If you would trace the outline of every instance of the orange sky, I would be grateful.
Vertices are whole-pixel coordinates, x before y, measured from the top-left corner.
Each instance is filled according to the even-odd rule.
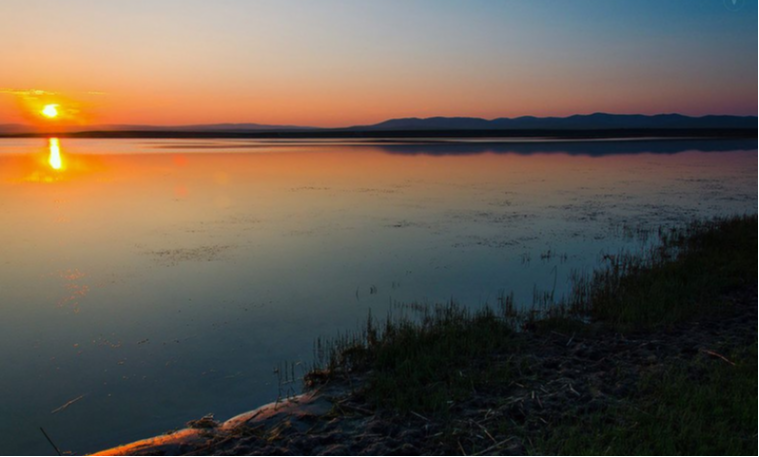
[[[236,122],[323,126],[341,126],[372,123],[395,117],[461,116],[494,117],[566,115],[595,112],[636,113],[731,114],[756,115],[756,49],[752,41],[756,31],[756,5],[746,5],[743,11],[730,11],[719,1],[694,7],[686,2],[584,2],[580,5],[551,2],[349,2],[334,0],[318,5],[305,2],[180,1],[109,3],[5,0],[0,7],[0,41],[7,44],[0,57],[0,123],[52,124],[38,114],[44,103],[60,103],[62,115],[56,122],[77,125],[100,124],[182,124]]]

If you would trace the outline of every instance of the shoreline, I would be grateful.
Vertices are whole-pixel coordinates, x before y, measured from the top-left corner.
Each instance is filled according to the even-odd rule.
[[[453,417],[459,428],[457,442],[447,442],[450,423],[414,411],[400,414],[373,407],[362,392],[366,384],[366,373],[353,373],[335,378],[305,393],[281,402],[273,402],[219,423],[208,417],[189,422],[184,429],[100,451],[89,455],[349,455],[407,454],[412,455],[456,454],[461,455],[527,455],[535,451],[530,442],[513,431],[540,430],[572,416],[609,413],[621,405],[636,404],[636,385],[649,376],[662,376],[678,364],[700,364],[728,369],[735,363],[725,355],[749,341],[756,341],[757,293],[754,287],[728,298],[741,307],[737,313],[727,318],[685,323],[663,331],[624,336],[610,333],[580,335],[535,329],[524,332],[524,349],[518,357],[538,370],[534,375],[515,380],[511,385],[493,393],[479,392],[453,406]],[[491,425],[505,418],[515,425],[509,436]]]
[[[237,415],[221,423],[214,420],[211,415],[186,423],[187,427],[179,430],[88,454],[93,456],[104,455],[116,456],[135,455],[183,455],[187,452],[201,450],[234,436],[243,428],[265,427],[278,422],[285,418],[292,420],[292,418],[325,415],[331,408],[328,391],[321,389],[316,389],[281,401],[268,403],[257,408]]]
[[[756,452],[757,293],[755,251],[757,223],[756,215],[693,224],[689,229],[661,233],[661,245],[643,257],[618,256],[611,264],[578,283],[570,301],[539,310],[517,311],[510,297],[502,297],[500,311],[489,309],[473,312],[453,304],[414,310],[423,314],[415,320],[368,321],[363,332],[318,344],[316,366],[303,380],[312,390],[281,403],[268,404],[219,424],[210,416],[189,423],[187,429],[99,452],[93,455],[364,455],[692,454],[752,454]]]

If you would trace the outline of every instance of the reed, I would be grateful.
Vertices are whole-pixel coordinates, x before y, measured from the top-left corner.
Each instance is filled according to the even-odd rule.
[[[659,240],[638,254],[624,253],[605,256],[603,266],[588,274],[574,273],[570,294],[557,299],[554,291],[534,291],[532,305],[516,304],[512,293],[500,292],[495,305],[471,309],[452,301],[441,305],[397,304],[384,319],[377,319],[370,313],[361,329],[329,339],[316,339],[313,366],[305,378],[307,383],[317,383],[333,377],[362,373],[367,381],[361,395],[375,408],[445,421],[453,415],[452,407],[482,391],[495,392],[533,376],[524,354],[531,335],[548,333],[572,336],[590,333],[614,335],[629,332],[654,332],[694,319],[717,318],[731,311],[732,304],[721,297],[756,286],[757,266],[752,254],[757,251],[757,219],[755,215],[695,222],[681,229],[662,228],[656,234]],[[751,341],[735,357],[741,366],[671,366],[662,377],[645,379],[639,387],[636,403],[595,414],[584,414],[554,425],[546,434],[531,435],[535,443],[532,452],[553,454],[638,453],[715,453],[756,451],[755,428],[753,445],[734,440],[729,431],[739,426],[742,432],[756,422],[756,341]],[[694,370],[702,373],[695,384],[692,375]],[[598,433],[580,433],[596,429]]]

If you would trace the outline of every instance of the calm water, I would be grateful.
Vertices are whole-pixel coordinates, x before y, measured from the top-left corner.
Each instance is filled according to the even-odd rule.
[[[496,144],[491,142],[370,145],[346,142],[197,141],[0,139],[0,404],[0,453],[52,453],[38,427],[43,426],[60,447],[81,453],[160,433],[212,411],[222,419],[276,399],[279,387],[272,369],[283,361],[311,361],[313,338],[356,327],[369,310],[382,316],[392,302],[432,302],[452,299],[475,306],[494,301],[501,290],[514,290],[519,301],[531,304],[533,289],[564,291],[570,270],[593,268],[603,253],[641,246],[647,231],[661,224],[678,225],[691,218],[757,212],[757,143],[701,141]]]

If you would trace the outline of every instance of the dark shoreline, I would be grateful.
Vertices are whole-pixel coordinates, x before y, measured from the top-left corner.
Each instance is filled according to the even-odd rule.
[[[517,311],[507,296],[498,309],[471,312],[454,304],[422,309],[422,320],[369,320],[362,332],[317,344],[315,368],[304,378],[310,392],[241,415],[222,424],[209,417],[187,423],[188,429],[105,451],[101,455],[429,455],[630,454],[752,455],[756,453],[756,388],[757,295],[755,251],[757,219],[755,215],[693,224],[689,229],[662,232],[663,245],[644,256],[617,257],[608,268],[596,271],[562,307]]]
[[[617,454],[605,447],[613,441],[620,421],[623,429],[630,427],[628,415],[642,408],[641,417],[648,415],[651,404],[680,413],[670,405],[678,399],[661,398],[657,390],[652,395],[640,386],[654,384],[654,389],[674,389],[665,380],[684,376],[693,389],[714,388],[714,376],[756,377],[756,353],[744,348],[756,343],[757,289],[750,286],[723,298],[734,304],[735,312],[723,317],[678,324],[667,329],[624,335],[604,332],[588,333],[533,329],[521,334],[517,354],[500,352],[491,354],[490,363],[500,366],[516,361],[525,368],[509,384],[495,385],[486,391],[480,386],[469,395],[452,403],[449,417],[411,411],[403,413],[376,407],[365,393],[371,386],[371,372],[343,373],[301,395],[280,400],[220,423],[208,416],[188,423],[185,429],[101,451],[93,455],[534,455],[576,455]],[[734,452],[718,447],[731,437],[720,437],[723,443],[711,445],[708,435],[699,443],[684,443],[681,436],[670,451],[660,450],[644,428],[644,436],[627,447],[622,455],[701,454],[728,455]],[[735,438],[748,441],[737,454],[753,455],[757,440],[737,434]],[[689,402],[693,394],[675,383],[674,394],[687,396],[681,402]],[[600,435],[601,448],[588,446],[592,430]],[[704,420],[714,420],[710,410]],[[724,395],[734,395],[734,389]]]
[[[132,131],[100,131],[25,133],[15,134],[0,134],[0,138],[34,138],[45,137],[119,139],[422,139],[489,138],[506,140],[523,138],[557,140],[632,139],[636,138],[667,139],[757,139],[757,129],[604,129],[570,130],[541,129],[517,130],[375,130],[345,129],[311,129],[305,130],[235,131],[156,131],[152,130]]]

